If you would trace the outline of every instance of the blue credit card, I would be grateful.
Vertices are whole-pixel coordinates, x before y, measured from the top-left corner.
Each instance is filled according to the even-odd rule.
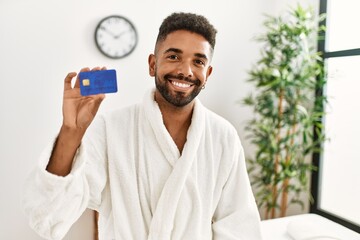
[[[79,73],[80,87],[80,92],[82,96],[85,96],[106,93],[113,93],[117,92],[117,84],[116,71],[113,69],[109,70],[103,70],[95,71],[81,72]]]

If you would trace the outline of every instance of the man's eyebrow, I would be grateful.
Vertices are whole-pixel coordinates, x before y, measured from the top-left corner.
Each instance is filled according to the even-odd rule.
[[[170,48],[166,50],[165,49],[164,53],[174,52],[175,53],[182,53],[184,52],[180,49],[176,48]],[[193,55],[199,58],[202,58],[207,60],[209,58],[205,55],[207,54],[200,53],[196,53]]]
[[[196,53],[195,56],[201,58],[203,58],[207,60],[209,58],[204,54],[200,53]]]
[[[163,52],[166,53],[172,52],[179,53],[183,53],[183,51],[177,48],[170,48],[165,51]]]

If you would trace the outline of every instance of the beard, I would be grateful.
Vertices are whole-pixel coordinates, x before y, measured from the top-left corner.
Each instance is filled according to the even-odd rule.
[[[165,100],[171,104],[176,107],[181,107],[185,106],[191,102],[198,95],[202,89],[201,88],[201,81],[197,79],[193,80],[187,78],[180,75],[175,76],[170,74],[166,74],[163,79],[164,80],[160,80],[156,72],[155,75],[155,81],[156,87]],[[171,93],[171,92],[168,85],[172,83],[169,80],[170,78],[173,79],[183,80],[193,85],[193,89],[191,93],[187,96],[185,92],[175,91],[175,93]]]

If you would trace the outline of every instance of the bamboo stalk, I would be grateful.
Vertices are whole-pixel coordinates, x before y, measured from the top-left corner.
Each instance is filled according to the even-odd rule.
[[[283,180],[282,191],[281,201],[280,210],[280,215],[281,217],[285,217],[287,209],[288,203],[288,187],[290,180],[289,178],[285,178],[284,182]],[[291,154],[289,148],[291,148],[294,144],[294,135],[296,131],[297,127],[296,116],[297,118],[296,112],[297,111],[295,111],[291,128],[292,129],[287,132],[287,136],[290,136],[291,134],[290,146],[287,148],[286,155],[285,165],[288,165],[291,161]],[[297,95],[298,97],[300,92],[299,90],[298,90],[296,91]],[[298,99],[295,103],[295,105],[296,107],[298,103]]]
[[[286,178],[283,183],[283,187],[282,185],[283,190],[281,199],[280,212],[280,217],[285,217],[287,209],[288,197],[288,193],[287,188],[289,184],[290,179],[288,178]]]
[[[275,178],[274,181],[272,188],[272,201],[271,218],[275,218],[276,215],[275,208],[277,200],[278,194],[277,184],[276,180],[279,170],[280,155],[280,151],[278,151],[275,156],[274,170],[274,174]],[[279,95],[278,108],[278,121],[277,128],[276,141],[278,146],[280,146],[280,145],[281,123],[283,114],[283,107],[284,89],[282,88],[281,87]]]
[[[282,188],[283,189],[282,193],[281,200],[280,216],[283,217],[286,215],[288,200],[288,193],[287,189],[289,184],[290,179],[288,178],[286,178],[283,183]],[[291,154],[287,153],[285,165],[289,164],[291,160]],[[291,133],[292,135],[295,133],[297,126],[296,122],[292,127]],[[294,143],[294,138],[293,136],[290,142],[290,147],[292,147]]]
[[[287,178],[285,178],[284,182],[283,180],[282,190],[282,194],[280,208],[280,217],[284,217],[286,213],[287,205],[288,194],[287,191],[287,187],[289,183],[289,179]],[[290,156],[289,151],[289,147],[287,147],[286,150],[286,165],[289,161]],[[289,137],[291,133],[291,131],[289,128],[286,134],[286,137]]]

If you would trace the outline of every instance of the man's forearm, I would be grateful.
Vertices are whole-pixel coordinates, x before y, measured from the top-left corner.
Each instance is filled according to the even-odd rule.
[[[82,131],[77,130],[73,130],[63,126],[61,129],[59,134],[55,142],[53,150],[48,164],[46,170],[51,173],[60,176],[65,176],[69,174],[71,170],[73,160],[77,150],[81,143],[82,138],[84,134]]]

